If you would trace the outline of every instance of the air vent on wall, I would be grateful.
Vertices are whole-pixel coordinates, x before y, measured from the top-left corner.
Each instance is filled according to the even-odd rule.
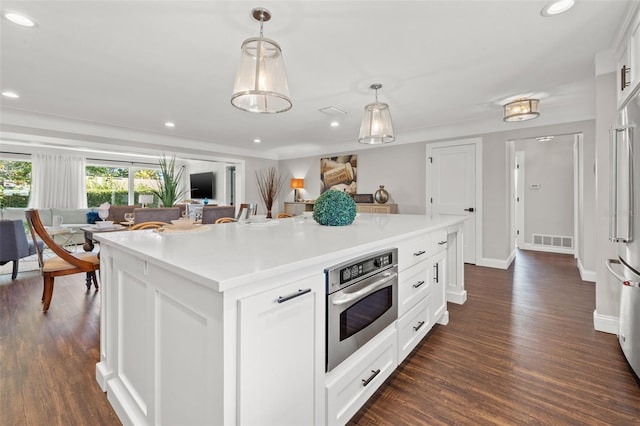
[[[558,236],[539,234],[532,234],[533,245],[539,246],[552,247],[556,247],[568,249],[573,249],[573,237],[569,236]]]

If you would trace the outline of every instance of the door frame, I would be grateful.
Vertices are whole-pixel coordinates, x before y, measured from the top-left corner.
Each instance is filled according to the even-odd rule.
[[[526,173],[525,164],[525,159],[526,155],[525,151],[515,151],[515,162],[518,175],[518,179],[515,185],[516,190],[514,196],[520,200],[513,200],[516,213],[515,220],[516,218],[515,228],[516,232],[515,239],[517,248],[524,248],[525,246],[524,224],[525,220],[525,208],[524,210],[526,192],[525,189],[525,177]],[[522,230],[524,232],[517,232]]]
[[[483,207],[482,203],[483,197],[483,190],[482,179],[483,175],[482,162],[482,138],[469,138],[442,142],[426,143],[426,155],[425,159],[426,163],[426,214],[432,218],[433,212],[432,205],[430,201],[433,197],[432,180],[432,167],[429,158],[433,156],[432,151],[435,148],[450,147],[464,145],[474,145],[475,149],[475,206],[476,224],[475,237],[476,265],[481,265],[483,262],[483,241],[482,237],[483,233]]]

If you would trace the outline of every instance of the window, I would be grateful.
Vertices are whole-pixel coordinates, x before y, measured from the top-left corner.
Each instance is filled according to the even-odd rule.
[[[112,205],[128,205],[139,204],[139,194],[153,194],[153,190],[158,189],[159,170],[151,168],[140,168],[130,164],[125,164],[116,166],[95,164],[86,166],[86,179],[87,203],[88,207],[96,207],[104,203]],[[157,200],[147,206],[154,207],[159,204]]]
[[[31,187],[31,174],[32,166],[30,161],[8,160],[0,160],[0,207],[27,207],[29,199]]]

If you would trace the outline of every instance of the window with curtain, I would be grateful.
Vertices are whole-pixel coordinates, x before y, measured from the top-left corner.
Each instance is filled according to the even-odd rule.
[[[39,154],[32,155],[32,178],[31,195],[28,207],[35,208],[67,208],[74,209],[87,207],[85,180],[85,158],[81,157],[57,154]]]
[[[32,165],[30,161],[10,160],[0,160],[0,207],[27,207],[31,190],[31,179]]]

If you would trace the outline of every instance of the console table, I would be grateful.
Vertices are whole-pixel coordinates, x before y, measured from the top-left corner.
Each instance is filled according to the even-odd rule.
[[[397,204],[393,204],[387,203],[388,204],[365,203],[356,203],[357,208],[357,212],[362,213],[396,214],[398,213]],[[305,212],[309,212],[313,211],[314,202],[284,202],[284,212],[293,215],[299,215]]]

